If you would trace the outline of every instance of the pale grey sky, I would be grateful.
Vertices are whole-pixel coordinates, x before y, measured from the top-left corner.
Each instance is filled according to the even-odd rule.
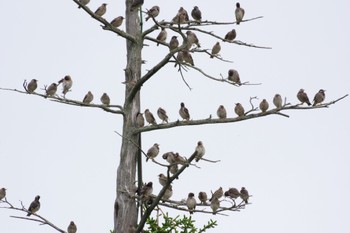
[[[349,138],[349,97],[328,109],[288,111],[290,118],[272,116],[233,124],[186,127],[143,134],[143,149],[147,150],[155,142],[160,143],[160,155],[171,150],[187,156],[192,153],[198,140],[202,140],[206,148],[206,157],[213,160],[220,159],[221,163],[215,164],[200,162],[201,169],[190,167],[174,185],[174,199],[186,198],[188,192],[211,191],[221,186],[225,188],[245,186],[253,196],[250,204],[244,211],[229,213],[228,217],[197,214],[192,215],[199,226],[211,218],[218,221],[219,226],[210,232],[233,232],[308,233],[349,232],[348,212],[350,201]],[[234,103],[240,102],[249,110],[249,96],[265,98],[271,103],[273,95],[278,92],[292,103],[297,103],[296,92],[303,87],[311,99],[320,88],[326,89],[326,100],[330,101],[350,92],[349,78],[350,36],[348,28],[350,3],[346,1],[242,1],[241,5],[246,11],[245,19],[264,15],[263,19],[231,26],[221,26],[209,29],[222,36],[234,27],[237,31],[237,39],[258,45],[271,46],[273,50],[263,50],[222,43],[222,57],[235,63],[225,63],[202,54],[193,54],[196,65],[214,76],[226,75],[228,68],[238,69],[242,80],[263,84],[259,86],[235,87],[207,79],[194,70],[184,74],[193,91],[189,91],[172,63],[142,87],[142,110],[149,108],[154,114],[160,105],[167,110],[171,121],[178,120],[179,102],[185,102],[193,119],[207,118],[210,114],[215,115],[217,107],[222,104],[226,107],[229,116],[233,116]],[[76,222],[79,232],[107,232],[113,228],[113,205],[115,197],[115,175],[119,160],[120,138],[114,131],[121,132],[122,117],[99,110],[62,105],[38,97],[0,90],[0,105],[2,109],[0,128],[0,187],[6,187],[8,200],[17,205],[22,201],[27,207],[36,195],[40,194],[42,206],[39,213],[65,230],[71,220]],[[23,80],[38,79],[40,88],[70,74],[74,82],[72,90],[66,98],[81,100],[87,91],[92,90],[97,104],[103,92],[108,92],[113,104],[123,104],[124,90],[125,44],[123,39],[110,32],[101,30],[100,24],[78,8],[73,1],[0,1],[2,12],[0,23],[2,29],[1,52],[0,86],[21,89]],[[234,21],[235,1],[148,1],[144,4],[147,9],[158,3],[161,9],[158,19],[170,20],[181,6],[190,11],[197,4],[202,11],[203,20]],[[52,228],[31,222],[12,219],[7,216],[24,214],[0,209],[0,232],[13,233],[28,230],[32,232],[55,232]],[[147,61],[142,70],[146,71],[167,53],[167,49],[147,42],[150,46],[144,48],[143,59]],[[144,166],[144,181],[155,181],[155,192],[161,189],[156,177],[164,169],[150,162]],[[108,21],[124,13],[124,1],[107,1],[108,7],[105,17]],[[203,35],[198,35],[203,47],[210,49],[217,40]],[[95,9],[104,1],[90,1],[89,8]],[[169,210],[172,216],[188,214]],[[154,25],[147,21],[145,28]]]

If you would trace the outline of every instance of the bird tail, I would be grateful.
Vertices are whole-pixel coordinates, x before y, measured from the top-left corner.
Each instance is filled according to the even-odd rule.
[[[215,56],[211,55],[210,58],[213,58]]]
[[[31,213],[28,213],[27,216],[31,216]]]

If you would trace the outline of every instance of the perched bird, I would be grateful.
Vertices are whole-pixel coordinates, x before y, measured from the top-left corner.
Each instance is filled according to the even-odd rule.
[[[151,196],[153,192],[153,184],[154,183],[150,182],[148,183],[142,187],[140,192],[141,200],[144,202],[148,202],[146,201],[150,200]]]
[[[35,79],[33,79],[28,83],[27,88],[27,92],[31,94],[32,93],[36,90],[37,86],[37,80]]]
[[[136,123],[137,127],[143,127],[145,123],[145,121],[142,113],[137,113],[136,118]]]
[[[62,94],[63,92],[64,97],[66,95],[72,86],[73,84],[73,82],[70,76],[68,75],[67,74],[64,78],[58,81],[58,85],[62,83],[63,89]]]
[[[165,192],[162,198],[164,200],[169,200],[173,194],[172,186],[170,185],[165,191]]]
[[[189,21],[189,16],[186,10],[182,7],[180,7],[178,11],[178,13],[180,13],[184,15],[185,16],[185,20],[188,21]]]
[[[311,104],[307,95],[304,90],[305,89],[300,89],[298,93],[297,92],[297,96],[298,100],[302,103],[300,104],[307,103],[308,106],[312,105]]]
[[[155,18],[159,15],[160,11],[160,7],[158,6],[154,6],[149,10],[147,12],[148,15],[145,20],[147,21],[151,18],[153,18],[151,17]]]
[[[216,197],[214,197],[211,202],[210,205],[210,206],[212,210],[214,215],[215,215],[217,211],[220,207],[220,202],[218,198]]]
[[[243,106],[239,103],[236,103],[236,105],[234,109],[235,112],[239,117],[244,116],[244,110]]]
[[[155,125],[157,124],[155,119],[153,115],[149,110],[150,109],[146,109],[144,113],[146,120],[149,124]]]
[[[195,150],[197,153],[195,159],[197,163],[204,155],[205,153],[205,148],[202,142],[203,141],[198,141],[197,145],[195,149]]]
[[[228,41],[233,41],[236,37],[237,36],[236,31],[237,30],[233,29],[232,30],[228,32],[225,36],[225,40]]]
[[[162,173],[158,175],[159,179],[159,183],[163,186],[165,186],[167,182],[168,179],[167,176],[166,176]]]
[[[222,105],[221,104],[217,110],[217,115],[220,119],[224,119],[227,118],[227,113],[225,107]]]
[[[83,103],[88,104],[90,104],[92,101],[94,97],[92,93],[90,92],[92,91],[88,91],[88,93],[84,96]]]
[[[199,6],[194,6],[193,10],[191,11],[191,15],[193,19],[199,23],[200,23],[200,22],[202,19],[202,14],[199,8],[197,7]]]
[[[219,51],[220,53],[221,47],[219,42],[216,42],[216,43],[213,47],[212,49],[210,58],[214,58],[214,56],[218,55]]]
[[[155,143],[147,152],[147,157],[146,162],[150,159],[154,160],[153,159],[159,154],[159,144]]]
[[[186,201],[186,204],[188,208],[190,214],[193,214],[194,211],[192,210],[195,210],[196,206],[196,201],[194,197],[194,193],[190,193],[189,192],[188,197]]]
[[[280,94],[275,94],[274,99],[273,97],[273,102],[277,109],[278,108],[282,108],[282,98]]]
[[[212,196],[209,201],[211,201],[214,199],[212,198],[217,198],[218,199],[222,197],[223,195],[223,190],[221,186],[220,188],[215,191],[212,195]]]
[[[49,96],[54,96],[56,94],[57,90],[57,85],[56,83],[52,83],[46,90],[46,95]]]
[[[200,199],[201,204],[207,204],[206,201],[208,200],[206,192],[199,192],[198,197],[199,201]]]
[[[245,13],[244,9],[240,7],[240,3],[238,1],[236,4],[236,8],[235,13],[236,21],[237,25],[239,25],[243,18]]]
[[[178,51],[176,58],[176,62],[174,66],[175,67],[179,64],[183,63],[184,61],[183,51]]]
[[[73,221],[71,221],[67,229],[67,232],[70,233],[76,233],[77,231],[77,227]]]
[[[314,95],[314,99],[313,102],[314,100],[313,106],[317,106],[315,105],[322,103],[325,99],[325,90],[321,89],[320,89],[318,93],[316,93],[315,97]]]
[[[119,16],[115,18],[109,23],[114,27],[117,28],[122,25],[124,18],[123,16]]]
[[[30,215],[37,212],[40,208],[40,203],[39,201],[40,197],[41,196],[37,195],[34,200],[30,205],[28,209],[28,210],[27,216],[31,216]]]
[[[266,112],[268,110],[269,106],[269,104],[266,99],[263,99],[259,105],[259,107],[262,112]]]
[[[188,50],[183,50],[182,52],[183,60],[187,63],[188,63],[193,66],[194,66],[194,62],[191,54]]]
[[[246,187],[242,187],[240,191],[240,195],[243,201],[245,201],[246,205],[248,203],[249,195],[248,191],[244,188]]]
[[[169,169],[170,173],[174,175],[175,174],[178,172],[178,164],[175,164],[171,165]]]
[[[179,164],[184,165],[187,163],[187,160],[183,157],[178,154],[180,153],[175,153],[174,155],[175,163]]]
[[[1,188],[0,191],[0,199],[1,201],[4,197],[5,199],[6,193],[6,189],[5,188]]]
[[[231,81],[236,84],[241,85],[241,82],[239,74],[237,71],[238,70],[230,69],[228,72],[228,80]]]
[[[166,32],[165,28],[162,28],[160,33],[158,35],[156,39],[164,43],[166,41],[167,37],[167,30]],[[157,46],[159,46],[159,43],[157,43]],[[177,44],[176,48],[178,46]]]
[[[95,12],[96,15],[100,17],[104,15],[106,13],[107,7],[106,9],[107,4],[105,3],[104,3],[98,8],[97,9]]]
[[[187,22],[188,20],[189,22],[189,17],[187,12],[183,7],[179,7],[181,8],[179,9],[177,14],[176,15],[172,20],[173,23],[182,24]]]
[[[137,9],[143,5],[144,1],[145,0],[134,0],[131,6],[130,11],[132,11],[136,9]]]
[[[175,154],[172,152],[166,152],[168,153],[164,153],[162,156],[162,158],[166,160],[169,164],[172,164],[176,162],[175,159]]]
[[[179,46],[179,42],[177,38],[177,36],[173,36],[170,41],[169,44],[169,46],[170,50],[174,50],[175,49]]]
[[[224,193],[225,198],[226,197],[229,197],[233,199],[235,199],[239,197],[241,195],[239,191],[237,190],[239,189],[233,188],[229,188],[229,190]]]
[[[80,3],[85,6],[91,1],[89,0],[79,0]],[[78,6],[78,8],[81,8],[81,6]]]
[[[103,102],[101,103],[107,106],[111,105],[110,104],[110,98],[106,93],[102,93],[104,94],[100,97],[100,101]]]
[[[188,47],[186,48],[190,49],[191,48],[193,44],[197,44],[195,45],[199,48],[200,46],[201,48],[198,38],[195,33],[189,30],[187,31],[186,32],[188,43]]]
[[[166,112],[163,108],[159,107],[157,111],[158,118],[159,117],[162,121],[163,124],[165,122],[168,123],[168,117]]]
[[[190,115],[188,109],[186,108],[184,103],[182,102],[180,105],[181,107],[179,111],[180,116],[184,119],[182,120],[186,120],[189,121],[190,117]]]

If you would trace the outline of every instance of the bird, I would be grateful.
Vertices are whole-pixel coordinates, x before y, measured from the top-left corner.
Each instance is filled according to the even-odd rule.
[[[218,189],[213,193],[211,198],[208,200],[211,201],[213,200],[213,198],[217,198],[218,199],[222,197],[223,195],[223,191],[222,187],[218,187],[220,188]]]
[[[188,47],[186,48],[190,49],[191,48],[193,44],[197,44],[195,45],[199,48],[201,47],[199,42],[198,38],[195,33],[190,30],[186,31],[186,32],[188,43]]]
[[[179,42],[177,38],[177,36],[172,36],[171,41],[170,39],[169,46],[170,50],[174,50],[175,49],[179,46]]]
[[[278,108],[282,108],[282,98],[280,94],[275,94],[274,99],[273,97],[273,102],[277,109]]]
[[[239,103],[236,103],[236,105],[234,109],[235,112],[239,117],[244,116],[244,110],[243,106]]]
[[[137,9],[143,5],[144,1],[145,0],[134,0],[131,6],[130,11],[132,11],[136,9]]]
[[[158,175],[159,179],[159,183],[163,186],[165,186],[167,182],[168,179],[167,176],[166,176],[162,173]]]
[[[198,198],[200,200],[201,204],[207,204],[206,201],[208,200],[206,192],[201,191],[200,193],[199,191]]]
[[[189,121],[190,117],[190,115],[188,109],[186,108],[184,103],[183,102],[179,105],[181,106],[179,112],[180,116],[184,119],[182,120],[186,120]]]
[[[249,194],[245,187],[242,187],[240,191],[240,195],[242,199],[246,204],[248,203],[249,195]]]
[[[229,197],[233,199],[235,199],[239,197],[241,195],[239,191],[237,190],[239,189],[233,188],[229,188],[229,190],[227,191],[225,191],[224,195],[225,197]]]
[[[175,174],[178,172],[178,164],[172,164],[169,169],[170,173],[174,175]]]
[[[197,21],[198,25],[202,19],[202,14],[199,8],[197,7],[199,6],[194,6],[193,10],[191,11],[191,15],[194,20]]]
[[[236,24],[239,25],[243,18],[245,13],[245,10],[244,9],[240,7],[240,3],[238,1],[236,4],[235,16],[236,18]]]
[[[92,91],[88,91],[88,93],[84,96],[83,103],[88,104],[90,104],[92,101],[94,97],[92,93],[90,92]]]
[[[148,183],[144,185],[141,189],[140,193],[141,199],[144,202],[148,202],[146,201],[150,200],[151,196],[153,192],[153,184],[152,182],[148,182]]]
[[[300,89],[298,93],[297,92],[297,96],[298,100],[302,103],[300,104],[307,103],[308,106],[312,105],[311,104],[309,100],[308,96],[304,89]]]
[[[106,93],[102,93],[104,94],[100,97],[100,101],[101,101],[103,105],[109,106],[110,104],[110,98]]]
[[[179,155],[180,154],[176,152],[174,155],[175,163],[178,164],[184,165],[188,162],[187,161],[183,156]]]
[[[156,5],[157,6],[154,6],[149,10],[147,12],[148,15],[145,20],[147,21],[151,18],[155,18],[159,15],[160,11],[160,7]]]
[[[150,124],[155,125],[157,124],[155,119],[153,115],[149,110],[150,109],[146,109],[144,112],[145,117],[146,121]]]
[[[158,40],[164,43],[166,41],[167,37],[167,32],[165,28],[162,28],[160,32],[156,38]],[[157,46],[159,46],[159,43],[157,43]],[[178,46],[177,44],[176,48]]]
[[[234,69],[230,69],[228,72],[228,80],[231,81],[236,84],[241,85],[241,82],[240,77],[238,71]]]
[[[40,208],[40,203],[39,201],[40,197],[41,196],[37,195],[34,200],[30,205],[28,209],[28,210],[27,216],[31,216],[30,215],[37,212]]]
[[[202,142],[203,141],[198,141],[197,145],[195,149],[195,150],[197,153],[195,157],[196,158],[195,161],[197,162],[204,156],[205,152],[205,148]]]
[[[159,117],[162,121],[163,124],[165,122],[168,123],[168,117],[166,112],[163,108],[159,107],[157,111],[158,118]]]
[[[178,51],[176,58],[176,62],[174,66],[175,67],[179,64],[183,63],[184,62],[184,58],[183,51]]]
[[[218,198],[216,197],[214,197],[211,202],[210,205],[210,206],[212,210],[214,215],[215,215],[217,211],[220,207],[220,202]]]
[[[147,152],[147,157],[146,162],[150,159],[154,160],[153,159],[159,154],[159,144],[155,143]]]
[[[33,79],[28,83],[27,88],[27,92],[31,94],[32,93],[36,90],[37,86],[37,80],[35,79]]]
[[[225,41],[232,41],[236,38],[237,34],[235,29],[232,29],[232,30],[228,32],[225,36]]]
[[[64,78],[58,81],[58,85],[62,83],[63,89],[62,94],[63,92],[64,97],[66,95],[72,86],[73,84],[72,78],[68,75],[67,74]]]
[[[180,7],[176,15],[172,20],[173,23],[182,24],[187,22],[188,20],[189,22],[189,17],[187,11],[182,7]]]
[[[137,127],[143,127],[145,123],[144,121],[145,121],[142,113],[138,112],[140,113],[137,113],[136,118],[136,123]]]
[[[0,191],[0,200],[1,200],[6,197],[6,188],[1,188]]]
[[[268,110],[269,106],[269,104],[266,99],[264,99],[260,102],[259,107],[262,112],[266,112]]]
[[[192,192],[188,194],[188,197],[186,201],[186,204],[188,208],[190,214],[193,214],[196,207],[196,201],[194,197],[194,192],[193,194]]]
[[[115,18],[109,23],[114,27],[117,28],[122,25],[124,18],[123,16],[119,16]]]
[[[103,3],[100,7],[99,6],[95,12],[96,15],[100,17],[101,17],[106,13],[107,7],[106,9],[107,5],[106,3]]]
[[[172,186],[170,184],[169,187],[166,189],[164,194],[162,198],[164,200],[169,200],[173,194]]]
[[[80,3],[85,6],[91,1],[89,0],[79,0]],[[78,6],[78,8],[81,8],[81,6]]]
[[[212,49],[210,58],[214,58],[214,56],[217,56],[221,49],[220,43],[218,42],[216,42],[216,43],[213,47]]]
[[[169,164],[172,164],[176,162],[175,160],[175,156],[174,158],[175,154],[172,152],[167,152],[168,153],[164,153],[162,156],[162,158],[166,160]]]
[[[52,83],[46,90],[46,95],[49,96],[54,96],[56,94],[57,90],[57,85],[56,83]]]
[[[321,89],[320,89],[318,93],[316,93],[315,97],[314,95],[314,99],[313,102],[314,100],[313,106],[317,106],[315,105],[322,103],[325,99],[325,90]]]
[[[224,119],[227,118],[227,112],[224,106],[222,105],[221,104],[217,110],[217,115],[220,119]]]
[[[72,220],[67,228],[67,232],[70,233],[76,233],[77,231],[77,227],[73,221]]]
[[[188,50],[183,50],[182,53],[182,57],[185,62],[190,64],[190,65],[194,66],[194,62],[191,54]]]

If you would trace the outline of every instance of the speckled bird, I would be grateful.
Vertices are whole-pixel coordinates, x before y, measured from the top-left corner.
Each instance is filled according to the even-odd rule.
[[[197,36],[195,33],[189,30],[187,31],[186,32],[188,43],[188,47],[186,48],[190,49],[194,43],[198,48],[201,47]]]
[[[215,198],[220,199],[223,195],[223,191],[222,187],[218,187],[220,188],[216,190],[212,195],[212,196],[209,201],[212,201],[214,197]]]
[[[147,157],[146,162],[150,159],[154,160],[153,159],[159,154],[159,144],[155,143],[147,152]]]
[[[166,112],[163,108],[159,107],[157,111],[158,118],[159,117],[162,121],[162,123],[168,123],[168,117]]]
[[[147,21],[151,18],[153,18],[151,17],[155,18],[159,15],[160,11],[160,7],[156,5],[157,6],[154,6],[150,9],[147,11],[147,15],[146,20]]]
[[[162,28],[161,31],[156,38],[158,40],[164,43],[166,41],[167,37],[167,32],[165,28]],[[157,43],[157,46],[159,46],[159,43]]]
[[[148,122],[148,124],[156,125],[157,124],[155,119],[153,115],[149,110],[150,109],[146,109],[144,113],[146,121]]]
[[[37,212],[40,208],[40,203],[39,201],[40,197],[41,196],[37,195],[34,200],[30,205],[28,209],[28,210],[27,216],[31,216],[30,215]]]

